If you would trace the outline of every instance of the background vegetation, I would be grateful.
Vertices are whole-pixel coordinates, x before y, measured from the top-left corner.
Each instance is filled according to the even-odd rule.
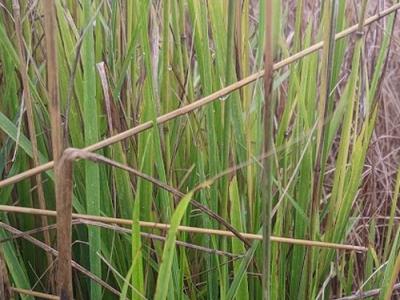
[[[132,219],[131,228],[80,219],[73,222],[73,260],[89,272],[72,271],[75,299],[153,298],[162,299],[261,299],[262,244],[252,240],[250,247],[236,238],[185,232],[175,234],[177,225],[227,230],[218,221],[190,203],[194,200],[209,208],[241,232],[261,233],[263,192],[262,157],[272,158],[272,236],[364,246],[369,250],[363,253],[273,242],[271,250],[271,299],[325,299],[362,296],[362,290],[389,300],[395,283],[395,297],[400,267],[398,194],[400,185],[399,158],[399,52],[398,27],[393,13],[336,41],[333,35],[397,3],[389,1],[345,1],[274,0],[272,17],[274,54],[273,109],[273,153],[263,153],[263,82],[258,80],[222,96],[202,108],[103,148],[97,153],[147,174],[165,185],[175,188],[175,192],[121,169],[83,159],[74,164],[73,207],[75,213]],[[58,77],[64,147],[82,148],[184,106],[263,69],[266,0],[209,1],[201,0],[125,1],[91,0],[20,1],[0,0],[0,173],[4,179],[51,160],[57,155],[52,141],[49,87],[49,67]],[[55,222],[54,218],[2,212],[0,226],[1,247],[12,287],[55,293],[54,270],[58,260],[38,240],[55,248],[56,235],[53,227],[40,231]],[[55,210],[54,173],[49,171],[0,189],[0,204]],[[48,67],[49,53],[45,36],[50,28],[45,26],[46,5],[54,4],[56,12],[54,30],[56,46],[56,63]],[[323,48],[291,63],[277,63],[322,40]],[[165,242],[166,231],[141,227],[138,220],[172,224]],[[188,191],[217,176],[207,186],[193,193]],[[31,239],[19,231],[30,231]],[[223,173],[234,165],[234,171]]]

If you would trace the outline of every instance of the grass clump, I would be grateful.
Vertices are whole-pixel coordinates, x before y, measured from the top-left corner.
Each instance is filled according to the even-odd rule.
[[[57,262],[47,247],[57,248],[54,218],[5,212],[11,205],[55,210],[66,186],[57,169],[51,170],[58,162],[65,147],[85,149],[74,164],[72,205],[75,213],[123,219],[129,227],[81,218],[72,223],[73,292],[76,299],[262,299],[326,299],[373,294],[387,300],[398,291],[399,255],[398,200],[400,177],[397,164],[389,171],[381,148],[375,150],[382,136],[389,136],[388,122],[381,124],[393,100],[385,96],[385,77],[390,65],[397,4],[371,19],[373,1],[360,1],[356,9],[348,0],[324,1],[313,8],[305,0],[221,1],[189,0],[75,1],[65,0],[26,2],[4,0],[0,9],[0,167],[0,204],[4,206],[1,214],[0,233],[3,257],[9,271],[11,289],[35,290],[51,294],[56,292],[51,275]],[[273,242],[276,236],[326,243],[350,244],[369,248],[363,253],[322,247]],[[163,230],[143,226],[143,221],[170,224]],[[243,233],[263,234],[263,242],[243,238]],[[211,230],[232,231],[235,237],[221,236]],[[54,9],[54,27],[48,21],[49,7]],[[381,205],[377,193],[391,190]],[[209,234],[196,233],[196,228],[209,229]],[[20,291],[23,299],[32,299],[32,295]],[[26,230],[32,237],[17,235]],[[388,144],[384,151],[396,152]],[[97,152],[98,156],[89,156],[86,151]],[[384,184],[377,176],[384,173]],[[45,249],[46,256],[36,255]]]

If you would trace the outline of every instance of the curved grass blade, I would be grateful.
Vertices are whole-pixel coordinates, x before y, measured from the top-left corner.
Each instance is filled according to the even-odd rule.
[[[178,227],[193,196],[193,192],[191,191],[184,196],[179,203],[175,211],[172,216],[170,226],[165,243],[163,252],[161,265],[159,271],[157,280],[157,284],[154,299],[157,300],[162,300],[166,299],[168,291],[169,283],[171,276],[171,272],[172,264],[175,253],[176,239],[176,235],[178,231]]]

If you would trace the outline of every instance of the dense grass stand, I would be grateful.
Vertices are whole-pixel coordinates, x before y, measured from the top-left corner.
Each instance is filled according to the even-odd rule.
[[[254,38],[250,36],[249,20],[251,1],[195,1],[164,0],[154,7],[151,1],[82,1],[82,7],[73,5],[73,1],[42,0],[43,24],[32,29],[26,20],[38,12],[17,0],[12,0],[12,14],[0,18],[0,75],[8,75],[0,78],[0,91],[4,91],[5,104],[0,104],[0,128],[6,136],[0,155],[8,161],[14,141],[17,146],[9,167],[0,163],[0,171],[7,170],[8,177],[0,180],[0,198],[12,199],[16,194],[20,205],[1,205],[0,238],[3,246],[0,258],[0,298],[9,299],[15,293],[27,299],[118,298],[122,299],[169,298],[278,299],[282,295],[306,299],[348,295],[339,299],[355,299],[377,295],[386,300],[400,287],[397,278],[400,268],[400,232],[394,223],[400,186],[400,170],[397,175],[382,250],[374,249],[375,225],[368,233],[368,242],[345,243],[351,228],[352,209],[363,175],[363,168],[378,112],[377,94],[387,60],[398,3],[366,19],[368,1],[362,1],[357,24],[346,29],[345,1],[326,1],[321,13],[322,42],[312,44],[312,25],[302,26],[302,10],[296,12],[293,49],[281,37],[280,0],[260,1],[258,27]],[[367,74],[364,58],[365,28],[387,16],[392,29],[383,38],[371,78]],[[10,242],[20,237],[24,246],[42,249],[47,256],[35,260],[31,270],[20,261],[21,257],[33,258],[32,253],[23,253]],[[28,140],[22,129],[23,104],[15,125],[1,110],[15,113],[19,83],[26,110]],[[340,67],[345,51],[344,39],[354,36],[354,47],[348,55],[351,67],[344,84],[339,78]],[[46,286],[37,292],[30,279],[39,271],[46,275]],[[364,272],[365,281],[358,290],[354,291],[353,272]],[[283,106],[278,89],[286,80],[286,101]],[[364,255],[364,270],[358,270],[358,255]],[[334,104],[335,89],[340,86],[342,92]],[[334,144],[336,153],[332,163],[329,159]],[[322,192],[329,177],[329,193]],[[33,208],[32,190],[39,207]],[[254,54],[254,67],[249,63],[252,50]],[[33,39],[37,31],[42,33],[40,40]],[[51,125],[42,129],[39,120]],[[40,48],[45,55],[32,55]],[[38,219],[42,228],[32,227]],[[57,238],[57,251],[51,244]],[[40,232],[43,242],[34,236]],[[307,28],[301,41],[302,27]],[[43,60],[43,65],[36,65],[36,60]],[[320,61],[316,52],[322,49]],[[6,22],[12,16],[12,26]]]

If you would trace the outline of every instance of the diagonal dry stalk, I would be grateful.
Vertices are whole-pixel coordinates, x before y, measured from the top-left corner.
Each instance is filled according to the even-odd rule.
[[[173,187],[152,177],[133,168],[128,166],[112,160],[103,156],[83,150],[71,148],[67,149],[71,152],[76,159],[80,158],[94,161],[95,162],[101,162],[126,171],[144,179],[165,190],[171,193],[176,197],[181,198],[185,196],[185,194]],[[250,243],[244,238],[241,236],[240,232],[235,229],[232,225],[219,215],[210,209],[206,206],[195,200],[191,200],[191,204],[209,216],[214,219],[230,231],[244,243],[249,247]]]
[[[60,297],[53,295],[45,293],[29,290],[20,288],[12,287],[10,289],[13,293],[17,293],[17,294],[30,296],[39,298],[40,299],[60,300]]]
[[[264,69],[255,73],[221,89],[207,96],[189,104],[160,116],[156,120],[157,125],[163,124],[178,117],[194,111],[227,95],[255,81],[264,76]],[[105,139],[83,149],[92,152],[111,145],[138,134],[153,127],[154,123],[149,121]],[[55,164],[53,160],[37,167],[28,170],[6,179],[0,181],[0,188],[8,185],[13,184],[42,172],[52,169]],[[273,70],[276,71],[285,67],[321,49],[325,43],[319,42],[273,65]],[[367,26],[375,22],[400,9],[400,2],[366,19],[363,26]],[[358,31],[359,23],[352,26],[335,35],[335,40],[338,40]],[[46,0],[51,3],[52,1]]]
[[[27,111],[27,118],[29,135],[32,146],[32,154],[34,168],[40,165],[34,117],[33,108],[33,104],[31,96],[27,71],[28,67],[26,63],[26,58],[24,54],[24,45],[21,22],[20,9],[19,0],[13,0],[13,10],[18,52],[20,62],[19,65],[23,89],[23,94]],[[37,189],[38,202],[41,209],[46,209],[46,203],[43,188],[41,175],[39,172],[35,177]],[[43,233],[45,243],[50,246],[51,242],[49,232],[45,231]],[[50,253],[46,253],[48,265],[52,265],[54,261]],[[48,226],[48,221],[46,217],[41,217],[41,222],[43,227]],[[49,280],[52,291],[54,288],[54,283],[52,275],[50,273]]]
[[[225,256],[233,258],[238,258],[239,256],[226,251],[219,250],[206,247],[190,243],[177,240],[176,245],[184,247],[195,250],[201,251],[206,253],[219,255],[221,256]],[[100,222],[93,221],[80,219],[76,219],[77,224],[83,224],[95,226],[113,230],[117,232],[125,233],[130,234],[132,233],[132,229],[125,228],[114,224],[108,224]],[[166,237],[159,235],[154,234],[145,232],[141,232],[140,235],[144,237],[149,239],[156,240],[165,241]]]
[[[375,298],[380,294],[382,290],[381,288],[377,288],[372,290],[364,291],[361,293],[357,293],[352,295],[339,298],[334,299],[336,300],[352,300],[369,298],[373,297]],[[396,283],[393,287],[393,291],[397,291],[400,290],[400,283]]]
[[[82,224],[95,226],[115,231],[117,232],[131,234],[132,230],[131,229],[122,227],[118,225],[83,219],[77,218],[73,218],[72,225],[77,225]],[[177,240],[176,243],[177,245],[192,249],[197,250],[208,253],[213,254],[224,256],[236,257],[240,256],[228,252],[197,245]],[[42,232],[46,230],[51,230],[56,228],[56,224],[47,226],[47,228],[41,227],[26,231],[25,231],[20,234],[16,234],[9,238],[4,239],[0,240],[0,244],[9,241],[17,239],[27,235],[31,235]],[[147,238],[157,240],[165,241],[166,239],[164,236],[152,234],[145,232],[141,232],[140,235]]]
[[[307,247],[313,247],[330,248],[338,250],[354,251],[359,252],[364,252],[368,251],[367,247],[343,244],[315,241],[301,239],[271,236],[271,242],[284,243],[292,245],[299,245]],[[116,224],[124,226],[132,226],[132,220],[119,218],[109,217],[73,213],[71,218],[111,224]],[[22,207],[4,205],[0,205],[0,211],[7,212],[36,215],[44,215],[50,217],[54,217],[58,216],[56,211]],[[179,226],[178,230],[182,232],[231,237],[235,237],[232,232],[224,230],[205,228],[186,226]],[[144,221],[140,221],[139,226],[152,229],[169,230],[170,224]],[[249,240],[262,240],[262,235],[241,232],[242,236]],[[19,231],[18,236],[24,236],[24,233]]]
[[[144,178],[171,192],[176,196],[183,197],[183,193],[163,183],[156,180],[149,176],[124,165],[120,164],[101,156],[90,152],[72,148],[68,148],[64,152],[57,165],[56,171],[63,180],[59,182],[59,188],[61,191],[61,197],[57,199],[57,242],[59,254],[57,273],[57,289],[58,293],[62,299],[73,299],[72,276],[72,271],[71,267],[72,257],[71,247],[72,241],[72,209],[73,187],[73,162],[79,158],[106,163],[111,165],[128,171]],[[232,231],[232,233],[238,237],[248,245],[250,244],[236,229],[218,215],[199,203],[195,207],[207,212],[210,216],[215,218]]]
[[[29,235],[23,235],[23,232],[5,223],[0,222],[0,227],[4,229],[12,234],[20,235],[26,240],[32,243],[45,251],[50,253],[54,256],[60,259],[61,253],[53,248],[49,246]],[[73,260],[71,260],[71,267],[82,273],[93,281],[99,284],[112,293],[120,297],[120,292],[118,291],[100,278],[90,272],[79,264]],[[52,211],[54,212],[54,216],[56,216],[56,212]],[[65,297],[60,299],[66,299]]]

